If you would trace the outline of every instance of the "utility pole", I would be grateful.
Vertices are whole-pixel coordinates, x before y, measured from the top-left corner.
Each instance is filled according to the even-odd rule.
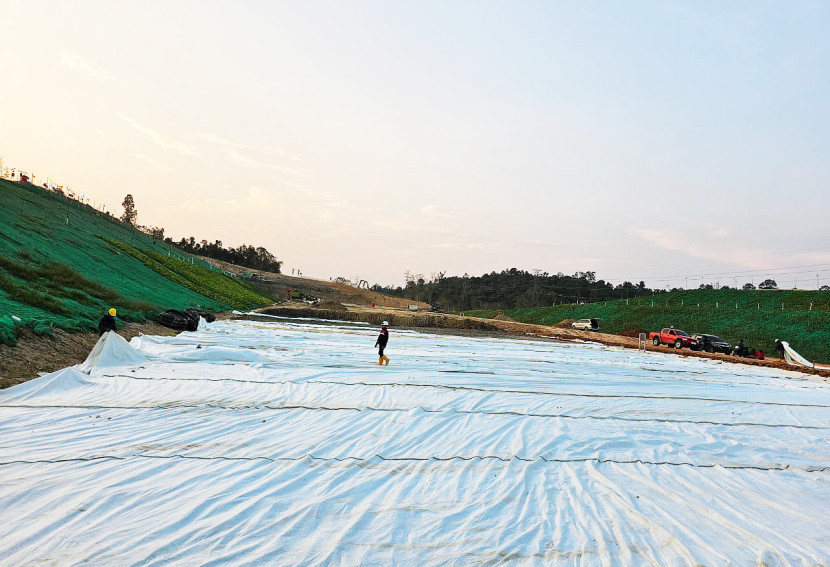
[[[538,278],[541,273],[541,269],[533,269],[533,285],[532,290],[533,304],[534,308],[539,306],[538,291]]]

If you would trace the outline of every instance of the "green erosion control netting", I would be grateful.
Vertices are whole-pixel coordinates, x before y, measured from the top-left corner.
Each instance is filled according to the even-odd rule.
[[[247,282],[235,279],[223,273],[211,270],[203,266],[175,258],[150,250],[141,250],[125,243],[101,237],[108,243],[131,255],[156,272],[185,287],[218,301],[228,302],[234,308],[245,309],[271,303],[272,300],[255,291]]]
[[[52,326],[71,331],[87,331],[95,329],[100,318],[109,307],[117,307],[119,319],[125,321],[142,321],[165,309],[195,307],[216,311],[231,307],[244,308],[270,303],[269,299],[250,290],[245,283],[237,281],[169,246],[160,243],[111,217],[78,202],[30,185],[0,180],[0,343],[15,345],[16,327],[25,325],[40,334],[50,334]],[[146,265],[127,250],[152,259],[167,270],[163,272]]]
[[[573,304],[508,311],[504,313],[520,322],[554,325],[566,319],[601,318],[600,327],[602,332],[617,333],[630,330],[657,331],[665,327],[673,326],[691,333],[697,332],[715,334],[734,344],[742,338],[748,347],[761,349],[771,356],[778,356],[773,352],[775,338],[788,341],[795,350],[813,362],[830,363],[830,292],[785,290],[688,290],[632,299],[574,305]],[[492,317],[495,311],[467,312],[467,314]]]

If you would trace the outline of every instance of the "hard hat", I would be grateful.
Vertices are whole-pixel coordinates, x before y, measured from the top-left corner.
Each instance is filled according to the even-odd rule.
[[[110,308],[108,311],[109,315],[114,316],[116,316],[116,309],[114,308]]]
[[[387,326],[389,325],[388,321],[383,321],[382,324],[382,326]]]

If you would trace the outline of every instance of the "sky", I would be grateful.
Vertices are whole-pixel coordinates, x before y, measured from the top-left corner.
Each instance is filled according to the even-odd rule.
[[[0,1],[0,153],[5,165],[35,174],[35,183],[59,183],[119,216],[125,194],[133,194],[140,224],[165,228],[167,236],[265,247],[284,262],[283,273],[402,286],[405,274],[477,275],[512,268],[551,273],[589,271],[612,283],[643,280],[653,288],[756,284],[771,276],[782,287],[815,288],[830,282],[830,3],[823,1],[630,1],[626,2],[492,1],[89,1]]]

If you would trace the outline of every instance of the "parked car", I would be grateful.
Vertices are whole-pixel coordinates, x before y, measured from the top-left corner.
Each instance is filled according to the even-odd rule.
[[[580,330],[597,331],[599,327],[598,319],[594,318],[590,318],[588,319],[581,319],[572,323],[572,328]]]
[[[684,331],[671,327],[662,329],[660,332],[653,332],[649,333],[649,339],[653,342],[654,346],[659,346],[662,344],[679,349],[687,347],[693,350],[697,350],[701,347],[698,339],[692,337]]]
[[[691,335],[700,342],[700,349],[712,353],[718,352],[725,354],[730,354],[732,351],[732,345],[723,339],[715,335],[709,334],[696,333]]]

